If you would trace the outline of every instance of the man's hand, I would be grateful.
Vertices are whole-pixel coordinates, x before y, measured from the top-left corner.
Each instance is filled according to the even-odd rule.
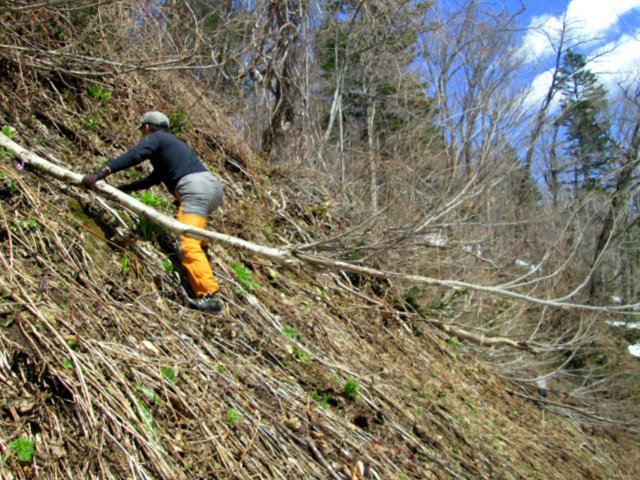
[[[106,177],[111,173],[109,168],[106,166],[104,166],[91,173],[84,176],[81,182],[84,187],[91,189],[95,188],[96,182]]]

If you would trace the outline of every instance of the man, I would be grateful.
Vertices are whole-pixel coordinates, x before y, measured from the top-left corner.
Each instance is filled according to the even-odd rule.
[[[124,192],[129,192],[145,189],[162,182],[176,198],[178,202],[177,221],[202,229],[206,228],[207,218],[211,212],[222,205],[223,197],[223,189],[218,179],[211,174],[192,150],[170,133],[169,119],[161,112],[154,111],[145,113],[138,128],[141,132],[142,138],[136,146],[94,172],[83,177],[82,184],[88,188],[94,188],[96,183],[111,174],[137,165],[148,159],[154,167],[152,173],[146,177],[118,188]],[[187,274],[188,281],[196,297],[188,303],[189,307],[197,310],[216,313],[221,310],[221,302],[218,294],[219,286],[206,256],[202,248],[202,241],[182,235],[179,240],[182,253],[181,263]]]

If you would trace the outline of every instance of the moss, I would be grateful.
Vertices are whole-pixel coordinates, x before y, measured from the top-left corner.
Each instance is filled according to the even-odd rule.
[[[111,256],[109,250],[105,248],[106,244],[103,239],[108,235],[97,222],[85,212],[80,202],[74,199],[69,199],[67,203],[68,208],[71,215],[77,222],[84,226],[86,233],[82,238],[83,242],[82,246],[92,259],[98,268],[102,269],[106,269],[111,262]]]

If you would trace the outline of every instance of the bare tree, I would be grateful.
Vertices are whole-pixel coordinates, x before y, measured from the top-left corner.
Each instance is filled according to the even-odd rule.
[[[606,249],[612,249],[612,244],[619,244],[620,239],[624,234],[637,229],[638,213],[633,204],[634,190],[637,186],[640,149],[640,88],[636,82],[624,89],[619,102],[620,110],[615,116],[618,120],[617,130],[621,133],[615,145],[616,154],[615,165],[611,177],[611,192],[605,216],[594,249],[592,264],[593,273],[591,278],[590,293],[592,298],[597,298],[602,295],[602,273],[599,268],[603,262]],[[634,264],[634,259],[630,258],[629,263]]]

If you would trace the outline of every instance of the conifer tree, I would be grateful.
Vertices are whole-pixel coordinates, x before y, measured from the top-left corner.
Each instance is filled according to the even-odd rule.
[[[573,166],[570,172],[574,189],[591,189],[604,187],[603,179],[607,165],[607,158],[610,154],[609,149],[609,125],[602,115],[607,110],[607,90],[598,80],[595,74],[586,68],[587,62],[583,54],[570,50],[565,55],[561,69],[562,78],[560,87],[562,96],[561,101],[562,114],[559,121],[561,125],[565,127],[568,144],[566,148],[567,153],[573,160]]]

